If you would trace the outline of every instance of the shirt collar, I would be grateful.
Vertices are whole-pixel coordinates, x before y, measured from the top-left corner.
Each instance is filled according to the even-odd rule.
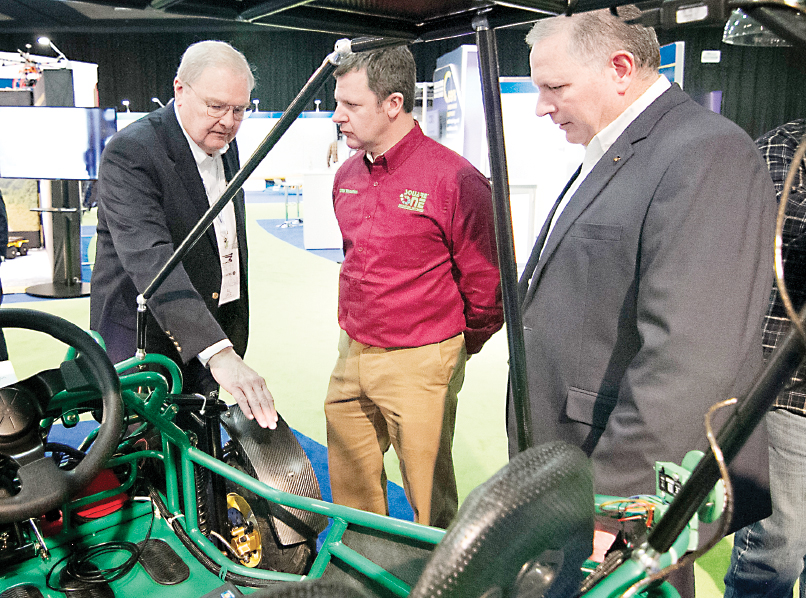
[[[368,152],[365,152],[364,159],[370,169],[373,165],[382,166],[384,165],[388,171],[393,171],[405,161],[412,152],[422,141],[425,136],[420,127],[419,123],[415,119],[413,128],[397,143],[382,154],[370,158]]]
[[[603,156],[632,122],[672,85],[664,75],[658,75],[658,79],[638,98],[612,122],[595,135],[587,147],[583,163],[583,171],[586,165],[592,166]]]
[[[174,101],[173,106],[175,115],[182,131],[189,144],[191,151],[196,162],[197,166],[201,166],[206,160],[214,159],[223,154],[229,149],[229,144],[227,144],[221,149],[216,151],[212,156],[207,154],[189,135],[183,125],[181,119],[176,103]]]

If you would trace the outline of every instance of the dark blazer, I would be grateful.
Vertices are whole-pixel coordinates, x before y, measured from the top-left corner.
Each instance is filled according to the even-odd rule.
[[[90,326],[104,337],[111,359],[117,362],[135,353],[136,296],[145,290],[159,270],[210,206],[191,150],[178,122],[172,102],[122,129],[111,138],[102,155],[98,183],[98,203],[97,248],[91,289]],[[147,351],[162,353],[189,367],[198,367],[197,354],[218,341],[229,338],[240,356],[245,353],[248,334],[247,255],[243,191],[234,198],[241,272],[241,299],[219,309],[218,300],[221,284],[221,269],[215,234],[212,225],[148,302],[150,315],[147,331]],[[226,179],[230,179],[240,166],[234,140],[223,157]]]
[[[561,439],[582,447],[593,461],[596,493],[619,496],[655,492],[654,461],[680,462],[688,450],[706,448],[703,418],[710,405],[744,392],[762,365],[761,324],[771,289],[775,198],[769,174],[751,139],[734,123],[699,106],[675,85],[632,122],[584,180],[559,217],[532,274],[521,281],[523,318],[534,443]],[[761,429],[735,461],[734,481],[739,483],[738,510],[733,527],[767,514],[767,455],[765,430]],[[511,399],[507,412],[511,452],[516,451]],[[745,486],[761,491],[750,497]]]

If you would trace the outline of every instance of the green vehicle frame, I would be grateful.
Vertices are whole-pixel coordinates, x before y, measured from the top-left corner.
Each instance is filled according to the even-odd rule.
[[[116,472],[119,485],[60,503],[62,529],[45,538],[33,517],[13,523],[19,540],[12,548],[7,528],[1,557],[0,596],[62,597],[66,592],[92,592],[86,587],[66,586],[60,573],[73,553],[90,550],[85,560],[108,576],[100,585],[117,595],[170,595],[174,598],[233,592],[279,595],[298,586],[309,591],[319,583],[333,596],[333,587],[345,587],[343,595],[428,596],[442,583],[441,595],[470,595],[451,580],[456,558],[467,571],[478,570],[479,596],[488,584],[510,592],[536,582],[523,580],[525,570],[535,571],[545,587],[541,595],[552,595],[560,574],[576,584],[599,565],[586,559],[592,537],[594,511],[602,516],[623,516],[622,508],[613,504],[634,504],[634,499],[593,495],[589,465],[578,449],[558,443],[525,451],[524,467],[517,471],[516,459],[471,493],[448,531],[365,512],[278,490],[200,450],[187,432],[176,425],[174,399],[181,391],[181,375],[175,364],[161,355],[148,355],[143,359],[133,358],[115,365],[124,430],[103,468]],[[330,522],[315,558],[303,575],[246,566],[200,529],[197,484],[199,469],[206,470],[251,493],[250,500],[317,514]],[[673,563],[696,543],[696,516],[665,554],[649,556],[645,547],[630,546],[623,563],[583,595],[589,598],[608,598],[621,595],[639,581]],[[83,414],[98,411],[98,390],[85,378],[79,386],[53,393],[38,425],[43,438],[55,423],[74,426]],[[92,554],[93,547],[104,547],[110,542],[137,545],[145,540],[164,542],[161,558],[169,555],[188,569],[183,578],[163,585],[149,573],[145,561],[125,558],[130,553],[113,550]],[[85,339],[83,349],[70,348],[60,370],[63,380],[74,370],[87,370],[82,361],[102,361],[105,356],[98,338],[76,331],[90,339],[89,344],[99,348],[93,356]],[[0,310],[0,326],[46,319],[52,326],[68,329],[74,326],[54,316],[26,310]],[[119,508],[98,518],[78,521],[74,515],[88,506],[124,494],[130,497]],[[137,490],[143,477],[152,473],[145,463],[160,463],[161,489],[148,496]],[[672,496],[663,492],[641,500],[652,503],[655,520],[660,522]],[[667,477],[683,484],[696,455],[686,467],[662,464]],[[155,431],[162,437],[160,448],[140,450],[137,441]],[[665,581],[642,593],[673,598],[678,593]],[[92,451],[103,424],[85,438],[78,448]],[[148,371],[128,373],[137,365],[160,365],[169,375]],[[720,495],[710,495],[709,520],[719,514]],[[146,547],[142,543],[134,553],[142,559]],[[520,540],[512,539],[513,529],[521,529]],[[545,515],[539,521],[534,518],[535,511]],[[0,521],[5,506],[0,498]]]

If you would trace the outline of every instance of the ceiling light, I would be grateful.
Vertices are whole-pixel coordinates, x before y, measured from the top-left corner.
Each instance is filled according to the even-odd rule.
[[[37,40],[39,44],[44,46],[48,46],[59,56],[59,61],[63,60],[67,61],[68,60],[62,51],[58,49],[55,45],[49,38],[45,36],[41,36]]]
[[[731,14],[724,28],[722,41],[728,44],[746,46],[781,47],[792,45],[789,42],[777,36],[740,10],[736,9]]]

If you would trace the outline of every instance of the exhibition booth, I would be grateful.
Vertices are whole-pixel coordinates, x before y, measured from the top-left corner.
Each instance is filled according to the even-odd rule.
[[[81,198],[97,175],[100,155],[106,141],[115,131],[115,110],[97,108],[97,64],[34,55],[20,51],[16,53],[0,52],[0,123],[5,139],[0,148],[0,188],[7,208],[10,236],[24,240],[26,248],[46,248],[51,280],[25,288],[30,295],[48,297],[74,297],[89,294],[89,286],[81,283],[80,244]]]
[[[31,229],[31,247],[38,246],[39,227],[52,264],[54,287],[48,290],[47,296],[79,296],[88,292],[88,286],[81,284],[79,235],[81,202],[96,177],[101,153],[108,137],[147,113],[97,108],[97,65],[22,54],[0,53],[0,123],[9,142],[0,153],[0,186],[9,205],[24,204],[23,208],[11,207],[12,231]],[[582,158],[584,147],[570,144],[548,117],[534,117],[538,93],[528,77],[501,77],[500,86],[516,263],[522,268],[549,209]],[[286,202],[285,226],[302,225],[304,249],[341,249],[341,237],[332,207],[332,183],[339,166],[351,153],[332,120],[333,112],[321,111],[303,112],[277,144],[260,163],[243,186],[246,193],[270,190]],[[488,177],[490,170],[476,45],[464,45],[440,57],[431,81],[418,83],[415,115],[426,134],[461,154]],[[284,113],[256,110],[242,124],[237,138],[242,165],[248,159]],[[662,48],[663,74],[682,85],[683,44],[679,42]],[[17,226],[22,213],[30,224]]]

